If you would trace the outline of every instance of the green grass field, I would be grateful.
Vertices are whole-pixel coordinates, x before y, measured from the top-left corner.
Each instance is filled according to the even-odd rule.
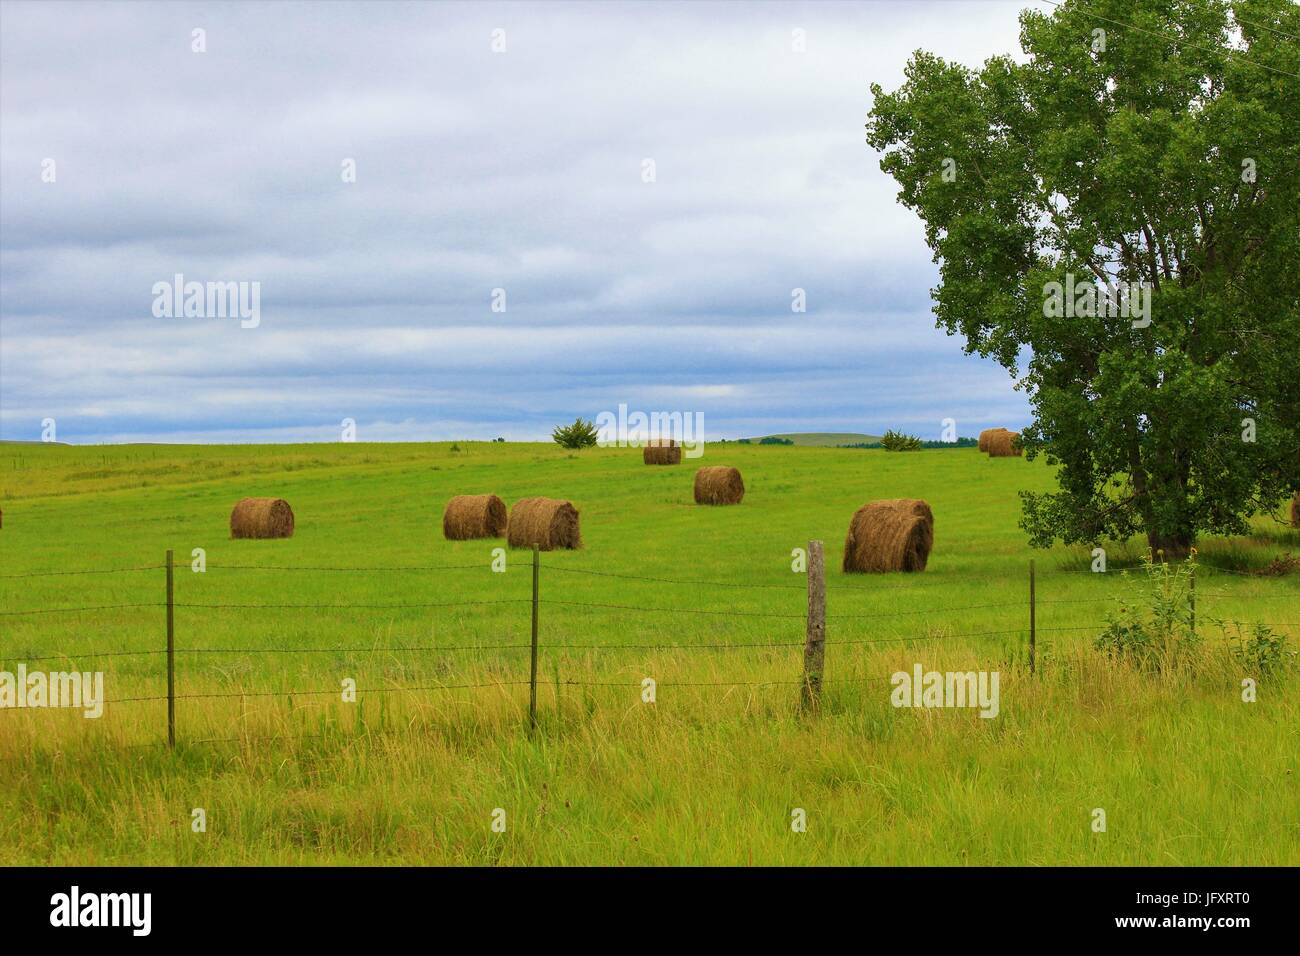
[[[177,749],[167,750],[165,702],[123,699],[97,720],[53,709],[0,711],[0,864],[1241,864],[1300,863],[1300,678],[1261,680],[1257,703],[1241,702],[1241,669],[1225,654],[1213,619],[1273,622],[1300,644],[1300,577],[1243,574],[1300,545],[1298,533],[1261,518],[1251,538],[1202,541],[1197,588],[1204,666],[1155,676],[1103,657],[1091,645],[1143,546],[1111,549],[1109,575],[1089,574],[1087,548],[1031,552],[1018,525],[1018,490],[1053,486],[1047,465],[959,450],[910,453],[726,444],[678,467],[644,468],[636,450],[565,451],[543,444],[66,447],[0,444],[0,669],[103,670],[109,700],[165,694],[164,551],[176,551]],[[531,553],[510,552],[505,574],[489,569],[497,541],[445,542],[439,520],[448,495],[492,491],[510,502],[534,494],[570,498],[582,513],[583,550],[542,554],[539,728],[527,730]],[[936,514],[936,546],[923,575],[842,575],[838,566],[849,517],[865,500],[902,496],[927,498]],[[998,670],[1001,714],[892,708],[888,675],[920,663],[928,670]],[[806,576],[791,571],[791,552],[814,538],[827,543],[827,684],[820,714],[798,708]],[[230,541],[229,509],[243,495],[282,495],[294,505],[298,530],[289,541]],[[748,488],[739,508],[700,508],[691,501],[694,464],[736,464]],[[1027,672],[1028,562],[1036,558],[1040,667]],[[247,570],[248,566],[303,568],[468,567],[422,571]],[[40,571],[142,567],[120,573],[29,576]],[[51,608],[138,604],[152,606],[59,614]],[[207,572],[189,570],[192,548],[206,549]],[[655,704],[641,702],[644,677],[659,682]],[[340,700],[345,677],[361,689],[356,704]],[[206,811],[207,832],[192,832],[193,809]],[[1107,832],[1092,832],[1094,808],[1106,811]],[[806,811],[807,832],[791,831],[794,809]],[[201,607],[197,605],[332,605],[328,607]],[[505,833],[491,828],[496,809],[505,810]],[[94,659],[90,652],[147,652]]]

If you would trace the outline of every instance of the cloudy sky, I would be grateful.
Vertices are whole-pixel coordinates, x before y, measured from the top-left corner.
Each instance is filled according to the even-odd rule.
[[[880,431],[892,426],[937,439],[943,418],[956,418],[960,434],[1027,423],[1027,404],[1006,373],[935,329],[928,295],[937,275],[919,225],[863,140],[872,81],[897,87],[908,54],[919,47],[970,64],[1016,49],[1018,2],[484,4],[418,3],[0,3],[0,439],[38,439],[47,417],[69,442],[337,440],[343,418],[355,419],[359,441],[545,437],[554,424],[617,409],[703,413],[707,439],[794,431]],[[184,280],[259,283],[259,324],[245,329],[238,318],[156,315],[154,285]],[[807,312],[792,312],[792,289],[805,289]],[[504,311],[493,311],[494,290],[504,290]]]

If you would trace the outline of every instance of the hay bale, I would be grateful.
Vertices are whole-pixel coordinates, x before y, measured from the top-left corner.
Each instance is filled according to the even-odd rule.
[[[232,511],[230,519],[231,538],[291,538],[294,531],[294,515],[290,506],[285,500],[277,498],[245,498],[238,502]]]
[[[990,447],[990,441],[994,436],[1006,434],[1013,435],[1018,434],[1003,427],[997,427],[995,428],[987,429],[980,432],[978,443],[978,449],[982,452],[988,452]]]
[[[928,503],[918,499],[895,499],[871,502],[858,509],[851,520],[843,554],[842,570],[846,573],[920,572],[925,570],[933,543],[933,515]]]
[[[923,518],[926,522],[929,533],[925,543],[925,549],[927,553],[931,550],[933,542],[933,532],[934,518],[932,510],[926,501],[919,499],[885,499],[873,503],[892,507],[906,514],[914,515]]]
[[[444,537],[449,540],[464,540],[482,538],[499,538],[505,534],[508,520],[507,508],[501,498],[492,494],[460,495],[452,497],[446,505],[443,518]]]
[[[680,464],[682,457],[682,449],[673,439],[655,439],[646,443],[643,449],[643,463],[647,465],[675,465]]]
[[[1003,457],[1022,456],[1019,433],[1002,429],[989,435],[987,442],[987,451],[990,457]]]
[[[510,510],[507,532],[508,542],[511,547],[531,547],[535,544],[542,550],[552,550],[558,548],[572,549],[581,547],[579,513],[569,501],[539,497],[520,499]]]
[[[746,491],[741,475],[737,468],[729,466],[707,466],[697,470],[694,481],[694,496],[696,504],[721,505],[740,504]]]

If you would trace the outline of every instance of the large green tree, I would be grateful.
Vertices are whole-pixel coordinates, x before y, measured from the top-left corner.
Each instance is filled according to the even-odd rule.
[[[1300,8],[1287,0],[1066,0],[1053,10],[1025,10],[1020,17],[1021,56],[995,56],[976,71],[918,50],[907,64],[904,86],[888,94],[875,84],[866,138],[900,186],[899,200],[920,215],[942,279],[933,293],[938,326],[965,339],[967,352],[996,358],[1028,393],[1036,420],[1023,436],[1026,450],[1059,465],[1059,492],[1024,495],[1023,525],[1035,545],[1092,542],[1142,533],[1169,557],[1185,554],[1200,533],[1243,533],[1250,515],[1272,511],[1300,482],[1300,45]],[[1099,288],[1135,289],[1128,314],[1092,315],[1089,300],[1053,296],[1058,287],[1080,289],[1087,280]],[[1149,325],[1139,309],[1149,295]]]

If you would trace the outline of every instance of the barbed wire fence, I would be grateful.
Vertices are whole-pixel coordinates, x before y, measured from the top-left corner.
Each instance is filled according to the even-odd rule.
[[[165,647],[136,650],[94,650],[23,658],[26,662],[141,657],[165,657],[166,694],[108,698],[103,704],[167,702],[167,746],[175,748],[177,702],[196,700],[331,696],[340,694],[340,689],[248,690],[177,694],[176,656],[345,654],[350,653],[453,653],[467,651],[529,650],[529,678],[353,688],[355,695],[499,688],[529,687],[528,727],[537,729],[541,611],[546,606],[635,614],[677,613],[805,622],[804,640],[697,642],[546,642],[545,649],[601,651],[700,651],[803,648],[800,676],[773,680],[655,681],[655,687],[798,687],[802,711],[817,711],[824,684],[864,684],[889,681],[891,677],[824,678],[827,641],[826,590],[878,593],[890,590],[918,591],[915,586],[890,584],[828,584],[825,579],[823,543],[815,540],[808,543],[806,586],[662,577],[547,564],[548,572],[681,586],[806,592],[806,606],[798,612],[652,606],[541,597],[541,552],[533,547],[531,598],[424,602],[260,603],[176,602],[175,569],[174,551],[168,550],[164,564],[106,568],[62,569],[0,575],[0,579],[166,572],[165,600],[0,611],[0,618],[151,608],[165,609]],[[531,605],[529,643],[421,644],[308,647],[177,647],[174,610],[349,610],[458,608],[519,605]],[[1115,597],[1042,599],[1037,593],[1037,572],[1034,560],[1029,561],[1024,624],[1012,628],[833,640],[835,646],[870,646],[965,638],[1024,636],[1030,674],[1038,670],[1038,634],[1099,631],[1105,624],[1040,626],[1037,619],[1039,606],[1112,603]],[[447,565],[347,566],[215,565],[212,570],[245,572],[361,574],[366,573],[422,573],[484,569],[484,563]],[[1008,609],[1008,601],[863,613],[835,613],[830,621],[897,620],[928,614]],[[557,686],[643,688],[642,682],[557,680]],[[1196,564],[1189,575],[1191,627],[1196,628]],[[321,735],[275,735],[253,738],[202,738],[194,744]],[[1252,626],[1260,622],[1229,620],[1221,624]],[[1271,622],[1272,627],[1299,627],[1296,622]],[[1216,573],[1246,573],[1216,568]],[[1061,573],[1098,573],[1066,570]]]

